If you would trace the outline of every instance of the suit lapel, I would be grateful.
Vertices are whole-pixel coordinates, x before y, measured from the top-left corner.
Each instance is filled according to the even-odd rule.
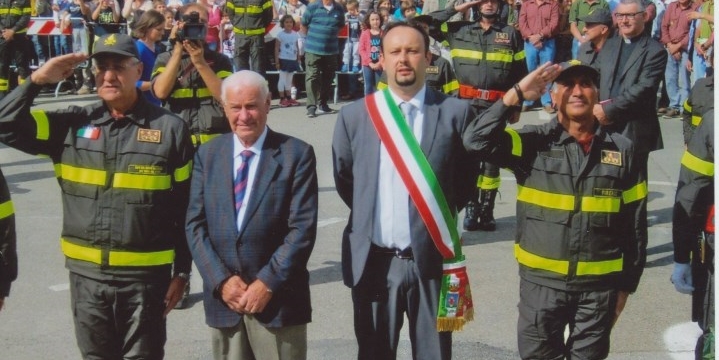
[[[229,136],[223,136],[215,141],[223,141],[220,151],[225,154],[230,154],[230,156],[224,156],[224,159],[220,164],[217,181],[219,182],[218,193],[218,198],[214,198],[219,209],[219,214],[225,214],[232,219],[231,223],[236,224],[236,215],[234,205],[234,176],[235,172],[234,165],[234,154],[233,141],[234,133]],[[237,225],[232,226],[234,238],[238,236]]]
[[[280,168],[277,158],[280,152],[277,135],[269,128],[262,150],[249,200],[247,206],[242,228],[240,231],[239,236],[243,234],[248,224],[252,222],[252,217],[261,203],[263,198]]]
[[[433,145],[435,136],[437,132],[436,130],[439,120],[440,110],[436,100],[438,100],[436,95],[431,89],[427,88],[425,96],[425,104],[422,135],[420,146],[424,154],[428,157]]]

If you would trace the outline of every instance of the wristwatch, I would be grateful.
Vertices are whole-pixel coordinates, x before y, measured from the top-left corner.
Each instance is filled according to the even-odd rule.
[[[175,276],[180,278],[186,281],[189,281],[190,279],[190,274],[182,272],[178,273]]]

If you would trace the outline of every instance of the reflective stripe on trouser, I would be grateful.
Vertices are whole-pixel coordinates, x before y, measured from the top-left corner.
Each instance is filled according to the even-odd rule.
[[[477,180],[477,188],[484,190],[496,190],[500,187],[501,181],[499,174],[499,168],[497,165],[487,162],[482,163],[481,173]]]
[[[164,345],[166,341],[166,321],[163,314],[165,308],[164,300],[169,284],[169,272],[166,280],[149,282],[124,282],[120,280],[108,283],[88,278],[71,272],[69,276],[70,280],[71,308],[74,318],[76,340],[83,359],[95,358],[110,359],[125,358],[162,359],[164,355]]]
[[[617,297],[617,290],[593,291],[576,291],[570,292],[557,290],[520,279],[520,299],[518,307],[518,348],[521,359],[564,359],[565,355],[573,359],[605,359],[609,351],[611,329]],[[564,337],[565,328],[568,323],[573,323],[566,343]],[[570,349],[566,344],[570,344]]]

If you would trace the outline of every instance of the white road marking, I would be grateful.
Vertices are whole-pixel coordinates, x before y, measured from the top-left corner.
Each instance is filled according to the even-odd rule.
[[[343,222],[347,220],[346,218],[333,217],[333,218],[324,219],[322,220],[318,220],[317,228],[318,227],[319,228],[334,224],[339,222]]]
[[[698,338],[702,332],[696,323],[692,322],[686,322],[674,325],[665,330],[663,337],[664,343],[670,355],[673,360],[694,360],[694,349]]]
[[[50,286],[49,289],[56,292],[69,290],[69,283],[62,283],[64,284],[59,284]]]

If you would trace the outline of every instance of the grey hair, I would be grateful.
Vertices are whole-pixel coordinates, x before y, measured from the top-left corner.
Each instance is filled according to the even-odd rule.
[[[237,86],[240,87],[254,87],[259,89],[261,98],[267,98],[269,95],[269,88],[266,79],[256,72],[248,70],[241,70],[241,71],[234,73],[223,80],[221,87],[221,98],[224,104],[227,102],[227,94],[230,88]]]
[[[638,11],[645,11],[645,6],[642,0],[620,0],[620,4],[629,5],[636,4],[638,8]]]

